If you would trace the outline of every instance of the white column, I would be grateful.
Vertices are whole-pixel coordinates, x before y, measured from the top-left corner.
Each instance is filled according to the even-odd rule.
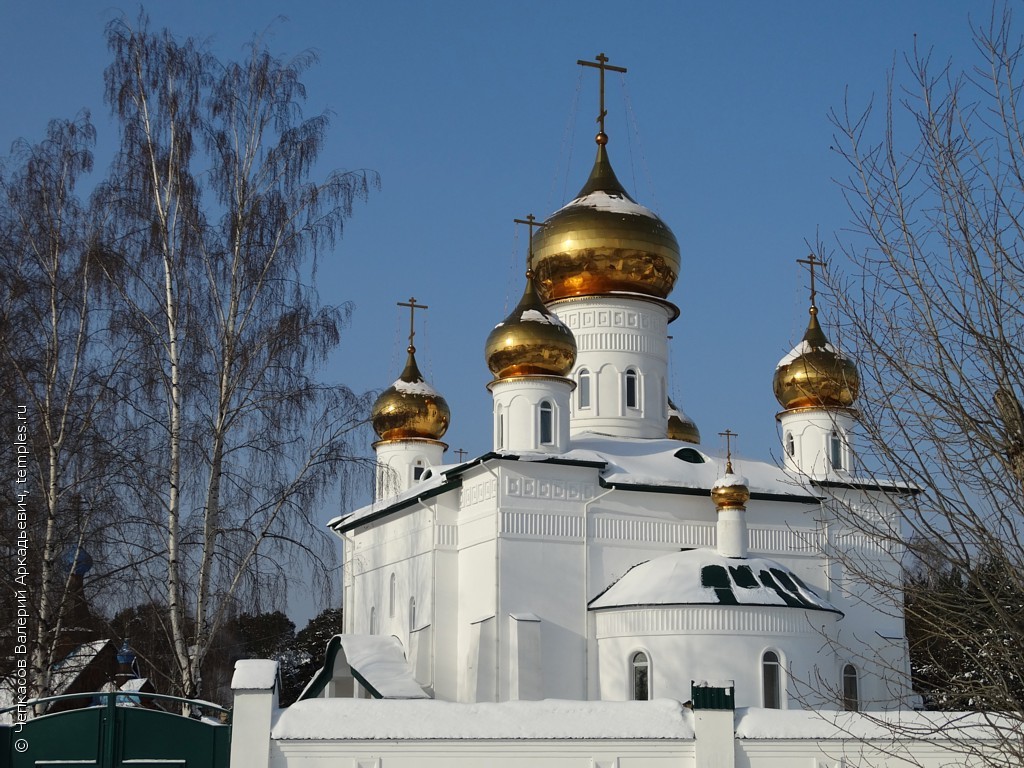
[[[277,675],[278,665],[274,660],[240,660],[236,662],[231,685],[234,696],[230,758],[231,764],[248,768],[266,768],[269,764],[270,738],[273,713],[278,707]]]
[[[554,454],[565,453],[569,447],[570,397],[576,385],[570,380],[562,377],[537,375],[505,378],[493,381],[488,385],[494,401],[494,450],[516,452],[534,452]]]
[[[848,479],[853,462],[853,431],[856,424],[855,412],[850,409],[809,407],[783,411],[776,416],[779,421],[785,468],[791,471],[818,480],[837,480]]]
[[[375,484],[376,493],[375,498],[379,500],[388,498],[403,492],[419,481],[421,474],[427,469],[442,464],[443,454],[447,447],[446,443],[426,438],[404,438],[380,441],[374,444],[377,460]]]

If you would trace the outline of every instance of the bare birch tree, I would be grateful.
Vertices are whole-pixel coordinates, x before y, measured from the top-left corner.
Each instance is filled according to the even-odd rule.
[[[201,693],[203,660],[216,633],[238,600],[261,609],[278,599],[296,553],[319,565],[318,577],[325,586],[332,553],[315,515],[337,472],[354,459],[353,441],[361,438],[367,406],[345,387],[319,385],[314,374],[336,345],[349,308],[321,305],[312,284],[319,255],[333,245],[353,207],[377,182],[374,173],[330,172],[321,182],[310,181],[326,135],[328,116],[302,117],[302,74],[313,60],[310,55],[283,62],[254,41],[245,61],[222,63],[193,42],[150,30],[144,17],[134,27],[119,19],[106,32],[113,59],[106,73],[107,99],[122,131],[122,149],[103,197],[113,212],[112,250],[120,255],[109,274],[121,287],[120,339],[137,360],[139,404],[128,420],[141,433],[145,459],[138,464],[140,527],[140,547],[163,554],[149,582],[165,586],[171,636],[183,695]]]
[[[37,695],[49,693],[49,676],[59,638],[74,627],[61,626],[69,612],[71,568],[79,550],[90,549],[95,556],[104,555],[115,532],[118,450],[108,430],[116,402],[109,396],[123,359],[106,345],[106,321],[102,291],[102,273],[93,253],[94,231],[92,217],[77,195],[77,183],[92,170],[95,130],[86,114],[73,121],[52,121],[45,139],[36,146],[20,140],[0,176],[0,363],[5,367],[5,424],[18,406],[27,421],[32,470],[24,488],[30,533],[29,601],[34,612],[31,648],[31,679]]]
[[[831,115],[837,131],[835,148],[848,163],[849,177],[840,182],[854,217],[852,230],[841,234],[828,281],[842,321],[842,341],[855,349],[863,382],[860,400],[864,471],[884,467],[885,475],[919,487],[922,493],[901,497],[902,525],[899,532],[873,527],[872,535],[897,536],[917,574],[905,610],[917,644],[910,650],[919,670],[937,660],[927,657],[939,647],[953,653],[965,667],[953,680],[930,679],[926,704],[944,700],[1024,719],[1021,682],[1024,678],[1024,541],[1024,410],[1024,137],[1021,71],[1024,42],[1008,6],[972,28],[978,56],[972,67],[936,60],[928,49],[916,48],[893,70],[881,109],[846,108]],[[1024,742],[1018,733],[1006,733],[1006,764],[1019,765],[1024,758]],[[921,563],[936,579],[932,597],[922,590]],[[867,524],[864,514],[854,513],[854,524]]]

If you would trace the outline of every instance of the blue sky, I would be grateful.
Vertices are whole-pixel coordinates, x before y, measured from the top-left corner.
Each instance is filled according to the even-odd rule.
[[[848,102],[855,111],[884,95],[887,70],[915,43],[934,47],[936,57],[966,68],[976,60],[967,19],[982,23],[991,11],[988,3],[923,0],[900,2],[513,2],[227,2],[179,0],[146,4],[154,25],[204,39],[222,57],[236,56],[253,33],[267,31],[271,50],[285,56],[312,48],[321,61],[307,76],[308,112],[334,111],[323,168],[378,170],[384,187],[356,210],[335,250],[324,257],[318,284],[325,303],[354,302],[354,319],[326,376],[360,390],[387,387],[403,365],[407,313],[394,305],[413,296],[430,307],[416,337],[421,370],[452,405],[451,449],[480,454],[491,446],[484,340],[521,294],[526,234],[514,231],[513,217],[546,216],[576,195],[593,161],[598,78],[575,63],[604,51],[629,74],[608,76],[609,150],[619,177],[638,201],[657,211],[680,240],[683,268],[672,298],[682,315],[672,326],[671,388],[675,399],[697,422],[712,453],[725,450],[717,433],[727,428],[739,433],[738,456],[769,460],[779,453],[771,379],[776,361],[799,339],[806,323],[807,275],[794,264],[817,236],[830,246],[851,218],[834,180],[847,172],[833,151],[828,111]],[[102,99],[105,22],[122,12],[134,19],[138,6],[67,0],[32,3],[5,1],[0,29],[0,150],[17,138],[39,139],[48,120],[90,108],[99,128],[98,168],[107,165],[114,137]]]

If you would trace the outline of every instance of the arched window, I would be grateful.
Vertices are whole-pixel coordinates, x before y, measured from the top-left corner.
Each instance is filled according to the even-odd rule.
[[[589,408],[591,404],[591,376],[589,370],[585,369],[581,369],[578,375],[577,404],[580,409]]]
[[[416,601],[414,596],[410,597],[409,606],[409,631],[417,630],[416,621]]]
[[[369,630],[369,634],[377,634],[377,619],[375,607],[371,607],[370,611]]]
[[[394,619],[396,607],[397,591],[396,577],[395,573],[390,574],[389,589],[389,617]]]
[[[631,689],[630,696],[632,700],[646,700],[650,699],[651,690],[650,681],[650,664],[647,655],[643,652],[636,652],[631,659]]]
[[[859,697],[859,686],[857,668],[851,664],[846,664],[843,669],[843,677],[842,681],[843,687],[843,709],[847,711],[858,711],[860,706]]]
[[[498,449],[503,449],[505,446],[505,417],[503,407],[498,404],[496,415],[496,444]]]
[[[539,425],[540,443],[544,445],[549,445],[554,443],[554,414],[552,404],[548,401],[541,401],[539,409]]]
[[[777,709],[781,708],[781,665],[778,654],[773,651],[766,651],[762,658],[763,707]]]
[[[832,431],[829,437],[831,465],[834,470],[839,470],[843,469],[842,441],[838,431]]]
[[[413,479],[417,481],[421,479],[426,467],[424,460],[421,458],[415,460],[413,471]]]
[[[786,432],[784,440],[785,442],[785,450],[787,455],[791,457],[795,456],[795,441],[792,432]]]
[[[625,405],[628,408],[639,408],[638,375],[636,369],[628,369],[625,374],[625,389],[624,393]]]

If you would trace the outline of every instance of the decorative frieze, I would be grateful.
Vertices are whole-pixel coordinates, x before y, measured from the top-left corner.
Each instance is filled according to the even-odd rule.
[[[467,485],[463,485],[460,489],[460,509],[465,509],[476,504],[495,499],[497,491],[497,481],[491,478],[481,482],[477,482]]]
[[[438,524],[435,528],[435,545],[437,549],[457,549],[458,543],[458,525],[452,525]]]
[[[790,528],[749,528],[749,550],[767,553],[819,553],[824,551],[825,541],[819,529],[811,529],[797,530]]]
[[[658,606],[624,610],[602,611],[597,613],[596,628],[598,639],[652,635],[691,633],[765,635],[804,635],[821,633],[821,628],[809,620],[806,611],[791,608],[759,606],[746,609],[733,606]]]
[[[537,513],[510,511],[502,511],[501,516],[501,534],[543,537],[548,539],[555,538],[570,538],[581,539],[583,535],[583,518],[578,516],[541,514]]]
[[[593,483],[574,482],[507,476],[505,486],[505,494],[511,497],[573,502],[586,501],[594,497],[595,487]]]
[[[597,517],[590,521],[590,537],[600,540],[668,544],[684,547],[710,547],[715,545],[715,525],[708,523],[686,523],[634,518],[608,517]]]

